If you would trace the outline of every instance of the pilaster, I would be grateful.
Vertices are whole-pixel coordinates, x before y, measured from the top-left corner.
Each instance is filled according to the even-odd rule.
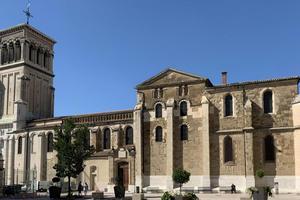
[[[140,191],[143,187],[143,168],[142,170],[143,164],[142,162],[143,158],[143,139],[142,133],[143,135],[142,126],[142,117],[143,113],[142,111],[143,107],[143,103],[141,102],[135,106],[133,118],[134,140],[136,154],[135,155],[135,185],[140,187]]]
[[[203,96],[202,99],[201,103],[202,105],[202,146],[203,152],[202,150],[203,168],[202,174],[203,178],[202,183],[202,187],[209,188],[211,187],[210,178],[210,149],[209,130],[209,101],[206,96]]]
[[[167,184],[166,182],[167,187],[169,190],[173,189],[173,182],[172,178],[173,170],[173,136],[174,118],[174,99],[169,99],[167,102],[167,133],[166,137],[167,149],[167,164],[166,162],[167,167],[166,172],[167,170]]]

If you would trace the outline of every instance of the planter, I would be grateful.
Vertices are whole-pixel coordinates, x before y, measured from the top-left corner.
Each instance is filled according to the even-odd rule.
[[[176,195],[175,198],[175,200],[183,200],[185,198],[181,195]]]
[[[60,199],[61,192],[61,188],[56,186],[53,186],[49,187],[49,193],[50,199]]]
[[[258,187],[258,192],[256,192],[254,193],[252,198],[254,199],[252,200],[268,200],[268,195],[264,188],[260,187],[259,189]]]
[[[123,186],[117,185],[119,186],[114,186],[114,190],[115,198],[124,198],[125,196],[125,188]]]
[[[95,200],[100,200],[104,198],[104,193],[99,191],[100,192],[93,192],[92,195],[92,199]]]

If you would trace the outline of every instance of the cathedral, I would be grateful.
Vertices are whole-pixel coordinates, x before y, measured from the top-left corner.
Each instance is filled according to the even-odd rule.
[[[300,192],[300,97],[298,93],[299,76],[235,83],[228,83],[226,71],[222,73],[222,84],[215,85],[207,78],[169,68],[136,86],[137,101],[131,110],[125,110],[102,113],[58,117],[54,117],[54,93],[53,80],[54,76],[53,63],[55,40],[28,24],[22,24],[0,31],[0,140],[5,172],[3,181],[6,185],[21,184],[30,184],[33,180],[50,182],[55,175],[53,167],[56,162],[56,154],[53,148],[54,128],[61,125],[66,119],[71,119],[77,124],[87,124],[90,130],[89,141],[97,150],[85,163],[86,167],[78,179],[72,181],[75,185],[78,181],[87,182],[91,190],[112,192],[117,178],[129,192],[134,192],[137,186],[145,191],[157,190],[162,191],[171,190],[176,187],[172,180],[173,169],[182,168],[191,173],[190,181],[182,187],[197,192],[215,190],[235,184],[237,189],[243,192],[249,187],[257,185],[258,180],[254,173],[259,169],[265,170],[264,180],[270,186],[278,185],[280,192]]]

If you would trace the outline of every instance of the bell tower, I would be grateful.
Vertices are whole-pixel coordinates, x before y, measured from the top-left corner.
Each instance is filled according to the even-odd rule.
[[[0,31],[0,130],[2,131],[1,135],[8,131],[16,130],[24,127],[27,120],[53,117],[54,97],[53,76],[53,58],[54,54],[53,47],[56,42],[48,36],[42,33],[28,24],[22,24]]]

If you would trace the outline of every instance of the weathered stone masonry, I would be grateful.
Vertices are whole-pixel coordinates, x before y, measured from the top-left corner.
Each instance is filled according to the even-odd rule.
[[[113,187],[117,180],[123,184],[127,190],[133,192],[137,186],[146,190],[156,189],[170,190],[177,186],[172,183],[172,171],[177,168],[183,168],[191,172],[191,179],[185,186],[200,191],[236,184],[238,190],[244,191],[248,187],[256,185],[255,170],[264,169],[266,174],[265,181],[272,187],[277,181],[281,192],[300,192],[300,131],[300,101],[298,91],[299,77],[294,77],[228,84],[224,73],[222,85],[214,85],[209,79],[173,69],[168,69],[136,86],[137,102],[133,109],[113,112],[61,117],[53,117],[54,100],[53,71],[54,40],[29,25],[22,24],[0,32],[0,128],[2,153],[5,161],[5,184],[29,184],[34,177],[39,181],[50,180],[56,175],[53,166],[57,160],[52,146],[54,127],[61,125],[66,119],[71,119],[78,124],[87,124],[90,131],[90,144],[95,146],[96,152],[85,162],[86,166],[84,172],[74,182],[82,181],[87,182],[92,190],[113,191]]]

